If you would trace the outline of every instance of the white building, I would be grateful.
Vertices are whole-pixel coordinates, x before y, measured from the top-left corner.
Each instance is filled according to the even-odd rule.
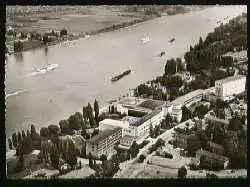
[[[119,127],[122,128],[122,137],[124,136],[124,132],[126,135],[127,130],[129,127],[129,122],[125,121],[110,119],[104,119],[104,120],[99,122],[99,130],[102,131],[109,129],[111,129],[115,127]]]
[[[139,138],[145,137],[149,135],[150,127],[151,124],[154,129],[156,127],[154,126],[160,125],[160,123],[164,117],[165,113],[160,109],[156,109],[151,113],[147,114],[137,121],[131,124],[130,127],[136,139],[141,139]]]
[[[218,97],[223,100],[227,100],[235,94],[239,94],[245,91],[246,81],[246,76],[242,75],[236,75],[238,76],[233,76],[223,79],[216,81],[215,80],[215,85],[216,93],[217,97]]]

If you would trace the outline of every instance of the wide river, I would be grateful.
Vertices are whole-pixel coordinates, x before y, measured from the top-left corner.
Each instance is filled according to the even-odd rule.
[[[93,103],[95,98],[98,100],[101,106],[105,105],[108,99],[117,98],[127,93],[130,88],[134,88],[141,83],[150,80],[163,73],[166,58],[177,57],[182,57],[187,50],[198,41],[200,36],[204,37],[218,25],[216,22],[228,16],[235,17],[243,12],[247,12],[247,6],[226,6],[209,8],[198,12],[172,16],[166,16],[138,24],[138,25],[112,32],[105,33],[74,41],[74,45],[69,46],[59,45],[49,47],[47,51],[44,49],[39,49],[23,52],[22,55],[10,55],[6,61],[6,78],[5,82],[6,88],[6,132],[7,138],[13,132],[23,129],[30,128],[30,124],[34,124],[38,128],[52,124],[58,124],[59,120],[64,119],[75,112],[81,110],[82,106],[89,102]],[[49,63],[54,63],[60,66],[52,72],[49,72],[42,75],[28,76],[31,72]],[[111,77],[120,73],[128,69],[130,66],[132,70],[131,74],[114,83],[110,81]],[[140,39],[147,35],[151,36],[151,41],[143,45]],[[166,51],[166,56],[164,60],[158,56],[161,51]],[[174,37],[176,39],[172,44],[168,44],[168,41]]]

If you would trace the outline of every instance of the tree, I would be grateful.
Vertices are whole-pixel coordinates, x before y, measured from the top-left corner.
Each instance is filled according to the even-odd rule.
[[[83,121],[82,116],[80,112],[76,112],[75,114],[70,116],[68,120],[69,124],[69,127],[74,130],[79,130],[82,126]]]
[[[48,128],[49,133],[53,134],[51,135],[54,136],[58,136],[60,132],[60,128],[56,125],[49,125]]]
[[[74,133],[73,132],[71,128],[69,126],[69,121],[67,120],[62,120],[59,122],[60,130],[61,128],[61,133],[70,134],[70,135]]]
[[[22,131],[22,139],[24,140],[26,137],[25,131],[23,129]]]
[[[49,132],[48,128],[44,127],[43,126],[40,130],[40,136],[43,137],[49,138],[50,135]]]
[[[9,137],[8,139],[8,143],[10,151],[12,148],[13,148],[11,139]]]
[[[242,129],[243,127],[243,125],[240,119],[236,117],[233,117],[229,122],[228,130],[237,131]]]
[[[160,127],[161,126],[157,125],[154,130],[154,137],[158,137],[160,134]]]
[[[74,141],[69,141],[68,157],[67,162],[71,167],[72,169],[77,163],[77,155],[76,148],[73,142]]]
[[[93,160],[92,155],[93,154],[89,153],[89,167],[92,168],[93,168]]]
[[[182,166],[182,167],[178,169],[178,178],[186,178],[187,172],[187,168],[186,170],[185,166]]]
[[[14,147],[16,148],[18,144],[17,137],[16,133],[13,133],[12,136],[12,142]]]
[[[44,35],[42,38],[43,43],[46,44],[49,42],[49,38],[48,35]]]
[[[153,127],[151,123],[150,125],[150,132],[149,133],[151,138],[155,138],[154,137]]]
[[[176,63],[174,59],[173,58],[169,60],[167,60],[165,67],[165,75],[171,75],[175,73],[176,73]]]
[[[99,112],[99,106],[97,100],[95,100],[94,103],[95,119],[97,123],[98,122]]]
[[[94,126],[94,121],[93,110],[90,104],[91,103],[88,103],[87,108],[87,113],[90,125],[93,129]]]
[[[14,41],[14,50],[15,52],[19,52],[23,50],[23,43],[20,41]]]
[[[130,153],[132,158],[135,158],[139,152],[139,145],[135,142],[137,141],[133,141],[133,142],[129,150]]]
[[[193,116],[191,111],[184,105],[182,108],[182,120],[180,121],[185,121],[192,118],[192,116]]]
[[[196,115],[200,118],[198,119],[203,119],[204,115],[209,111],[209,108],[207,106],[203,105],[200,105],[196,107],[195,111]]]
[[[82,114],[84,121],[86,121],[88,120],[88,114],[87,107],[83,106],[83,116]]]
[[[52,144],[52,148],[50,150],[50,158],[52,166],[53,167],[56,169],[59,169],[59,162],[60,154],[58,149],[56,145],[54,144]]]
[[[31,136],[34,136],[36,134],[36,130],[34,125],[32,123],[31,128]]]
[[[189,137],[187,141],[187,149],[189,154],[193,156],[194,156],[197,150],[201,148],[200,142],[199,138],[195,135],[193,135]]]
[[[67,35],[67,31],[64,27],[62,30],[61,28],[60,35],[61,36]]]
[[[22,140],[22,136],[20,132],[18,132],[17,141],[18,139],[18,144],[20,144],[21,146]]]
[[[139,158],[138,162],[141,163],[143,162],[146,157],[145,155],[141,154],[139,157]]]

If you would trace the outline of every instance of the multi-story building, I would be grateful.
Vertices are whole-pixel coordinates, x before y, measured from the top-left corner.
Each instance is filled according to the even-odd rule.
[[[99,134],[86,141],[86,155],[89,155],[90,152],[92,156],[98,158],[103,154],[107,156],[107,157],[114,153],[114,145],[120,141],[122,137],[122,128],[118,127],[114,127],[113,129],[103,130],[105,131],[100,131]]]
[[[170,103],[174,104],[173,105],[172,112],[170,113],[173,117],[177,119],[178,122],[180,122],[182,117],[182,106],[189,106],[194,103],[199,101],[202,100],[203,95],[205,91],[201,89],[198,89],[180,97],[179,97]]]
[[[246,81],[246,76],[242,75],[235,75],[237,76],[232,76],[227,78],[215,81],[215,86],[216,90],[215,94],[216,92],[217,97],[223,100],[227,100],[231,97],[236,94],[239,94],[245,91]]]
[[[207,163],[206,165],[211,167],[212,165],[216,165],[218,167],[222,169],[226,169],[228,166],[229,162],[229,158],[213,153],[205,150],[204,150],[201,149],[196,151],[196,159],[200,161],[200,164],[204,164],[201,162],[205,162]],[[203,157],[203,159],[200,158]]]
[[[131,124],[130,127],[133,132],[135,137],[138,139],[149,135],[150,127],[151,124],[154,129],[156,127],[154,126],[160,125],[160,123],[164,117],[164,111],[160,110],[162,109],[157,109],[152,112],[144,116],[140,119]]]

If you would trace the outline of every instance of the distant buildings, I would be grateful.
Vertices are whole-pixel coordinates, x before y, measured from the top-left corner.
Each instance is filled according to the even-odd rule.
[[[105,131],[100,131],[99,134],[86,141],[86,155],[89,155],[90,152],[92,156],[98,158],[103,154],[107,156],[107,157],[111,155],[114,151],[114,145],[120,141],[122,137],[122,128],[118,127],[114,127],[113,129],[103,130]]]
[[[230,99],[230,96],[232,96],[235,94],[239,94],[245,91],[246,81],[246,76],[240,75],[236,75],[238,76],[233,76],[223,79],[215,81],[216,94],[218,98],[223,99],[221,100],[226,100]]]

